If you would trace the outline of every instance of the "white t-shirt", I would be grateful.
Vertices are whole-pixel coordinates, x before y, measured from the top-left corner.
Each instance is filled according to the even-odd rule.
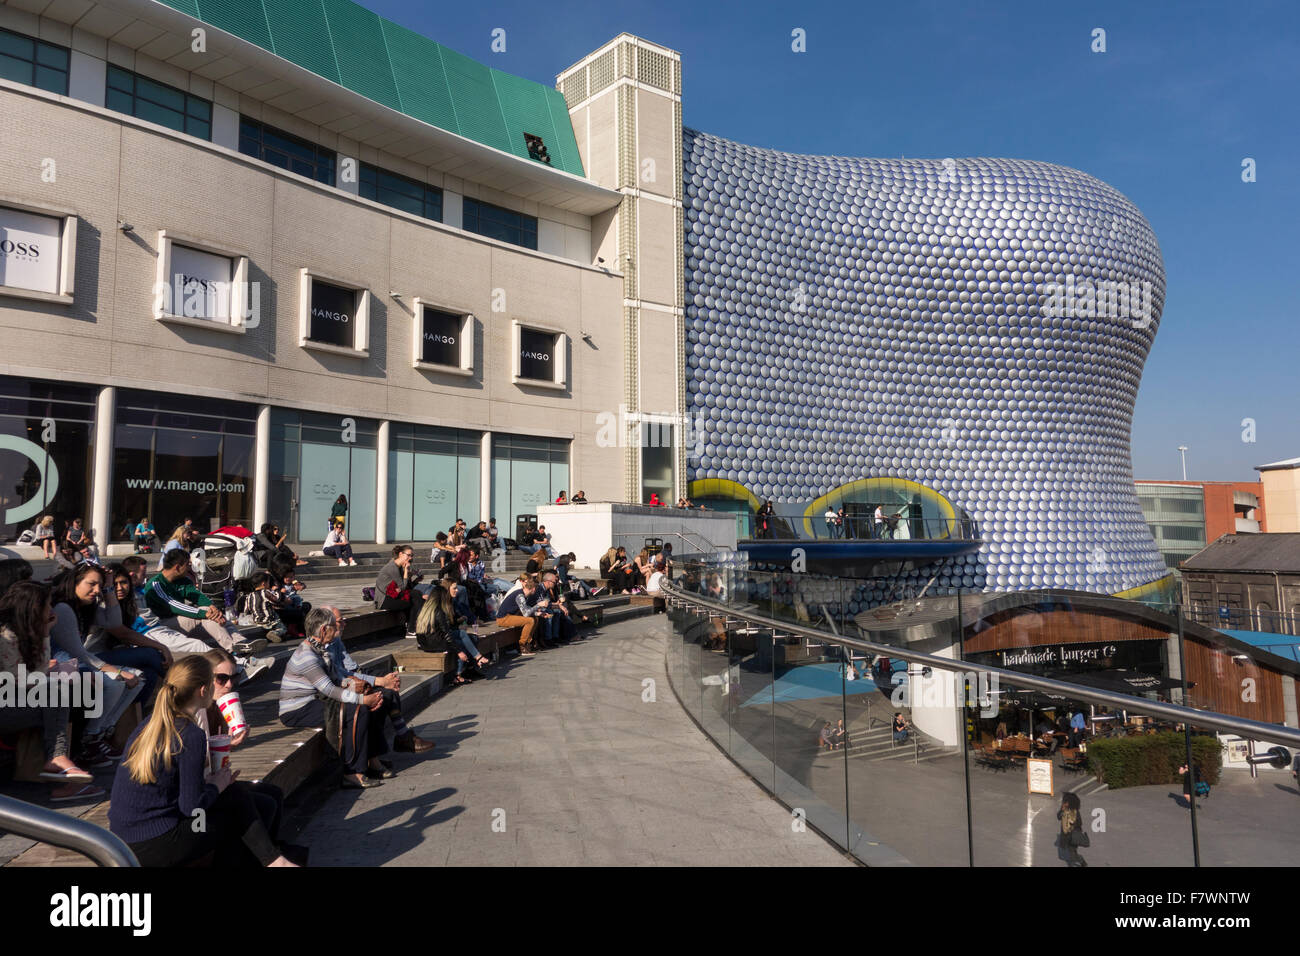
[[[833,522],[836,516],[836,512],[832,509],[828,509],[824,516],[826,521],[829,523]]]
[[[651,575],[648,581],[646,589],[648,593],[661,592],[661,582],[665,574],[660,571],[654,571]]]
[[[344,536],[337,530],[331,530],[325,540],[323,547],[336,547],[341,546],[344,542]]]
[[[878,506],[875,510],[874,515],[874,520],[876,524],[883,523],[883,512],[882,507]]]

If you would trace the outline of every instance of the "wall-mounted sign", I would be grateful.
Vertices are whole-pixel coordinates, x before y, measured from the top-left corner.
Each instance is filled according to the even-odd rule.
[[[1050,760],[1030,758],[1026,760],[1028,789],[1029,793],[1052,795],[1054,791],[1053,786],[1053,762]]]
[[[555,380],[557,334],[521,327],[519,331],[520,350],[519,377],[551,382]]]
[[[463,317],[425,306],[422,309],[421,324],[420,361],[425,363],[457,367],[461,365],[461,338]]]
[[[1102,662],[1115,657],[1119,648],[1114,644],[1066,644],[1038,647],[1010,649],[1001,652],[1001,665],[1008,666],[1042,665],[1057,666]]]
[[[231,299],[234,264],[229,257],[202,251],[173,243],[171,251],[172,292],[176,300],[173,304],[174,314],[228,322],[231,318]]]
[[[63,219],[56,217],[44,216],[13,209],[0,207],[0,286],[57,294],[59,290],[60,260],[60,238]]]
[[[350,348],[355,347],[355,323],[358,294],[355,290],[343,288],[313,277],[311,281],[311,293],[309,311],[308,337],[315,342]]]

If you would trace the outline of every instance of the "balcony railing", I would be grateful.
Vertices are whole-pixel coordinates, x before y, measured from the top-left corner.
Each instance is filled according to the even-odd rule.
[[[1288,767],[1292,751],[1300,751],[1300,729],[1186,705],[1215,698],[1209,683],[1193,689],[1175,662],[1170,673],[1106,669],[1119,688],[1122,676],[1149,690],[1125,692],[1098,681],[1099,667],[1051,677],[990,665],[965,653],[993,625],[993,603],[956,595],[927,616],[922,605],[894,609],[917,627],[865,632],[874,639],[855,638],[848,602],[857,584],[684,563],[666,593],[671,626],[666,661],[671,682],[683,706],[716,744],[792,812],[793,825],[809,824],[864,863],[977,866],[1077,865],[1077,854],[1096,866],[1291,865],[1300,830]],[[1213,823],[1183,795],[1184,783],[1213,786]],[[1071,848],[1060,841],[1062,819],[1078,819],[1092,846]],[[1059,816],[1067,790],[1079,798],[1079,810]],[[1032,609],[1041,619],[1055,598],[1046,592]],[[894,733],[896,716],[907,722],[905,733]],[[1074,644],[1079,657],[1094,649]]]

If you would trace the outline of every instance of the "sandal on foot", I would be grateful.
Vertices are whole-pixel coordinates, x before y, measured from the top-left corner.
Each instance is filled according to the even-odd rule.
[[[79,768],[69,768],[71,769],[51,771],[43,769],[39,775],[40,780],[61,783],[87,783],[93,780],[93,775],[86,771]]]

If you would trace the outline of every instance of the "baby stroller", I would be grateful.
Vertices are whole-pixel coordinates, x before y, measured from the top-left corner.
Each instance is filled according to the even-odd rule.
[[[253,539],[224,533],[213,533],[206,535],[201,545],[191,553],[191,566],[195,573],[200,590],[210,598],[222,598],[228,589],[238,591],[240,583],[247,580],[257,568],[253,553]]]

